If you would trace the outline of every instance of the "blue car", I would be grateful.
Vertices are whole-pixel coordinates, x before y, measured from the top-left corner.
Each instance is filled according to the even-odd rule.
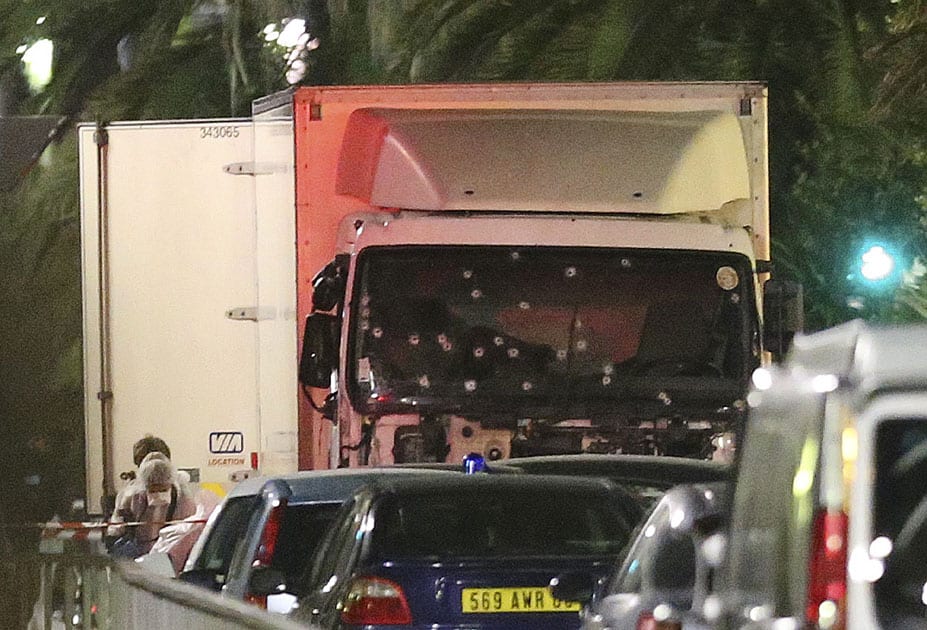
[[[360,489],[337,513],[308,573],[295,584],[286,583],[281,572],[269,569],[254,576],[252,587],[261,581],[265,592],[289,591],[299,599],[290,615],[296,620],[324,628],[469,628],[510,628],[515,629],[578,628],[580,604],[553,598],[549,585],[551,578],[566,571],[581,571],[604,577],[611,569],[643,514],[634,497],[608,480],[538,475],[437,475],[419,478],[383,477]]]

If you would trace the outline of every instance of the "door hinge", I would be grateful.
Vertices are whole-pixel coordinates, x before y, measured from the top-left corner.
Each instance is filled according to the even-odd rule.
[[[229,309],[225,312],[225,318],[235,321],[249,321],[270,320],[275,318],[275,310],[271,307],[251,307],[237,307]]]
[[[223,171],[229,174],[236,175],[248,175],[252,176],[259,175],[266,175],[286,171],[286,166],[282,164],[268,163],[244,162],[235,162],[223,165]]]

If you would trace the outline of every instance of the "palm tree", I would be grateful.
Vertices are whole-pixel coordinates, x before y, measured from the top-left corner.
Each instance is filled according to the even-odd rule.
[[[870,58],[877,60],[885,69],[879,89],[874,111],[880,120],[917,129],[922,134],[925,130],[924,116],[925,112],[924,95],[927,88],[927,8],[922,0],[898,0],[896,12],[889,19],[889,34],[869,51]]]
[[[771,165],[774,247],[779,272],[806,284],[811,327],[818,328],[858,315],[846,306],[845,244],[866,231],[892,226],[891,237],[908,239],[911,252],[921,253],[925,245],[917,199],[926,183],[916,161],[920,138],[907,137],[869,115],[880,79],[890,70],[882,100],[918,85],[915,41],[919,41],[918,0],[902,0],[896,15],[890,3],[859,0],[164,0],[158,3],[121,0],[0,0],[0,101],[8,111],[65,115],[70,120],[209,117],[247,115],[251,99],[288,86],[287,70],[303,63],[302,83],[321,84],[544,80],[767,80],[771,91]],[[23,329],[3,339],[3,366],[17,377],[0,380],[0,400],[9,405],[56,390],[65,400],[80,399],[78,245],[76,158],[72,137],[64,133],[18,192],[0,197],[3,287],[20,287],[22,300],[9,291],[0,302],[0,315]],[[21,54],[16,49],[45,37],[55,42],[55,71],[47,87],[22,90]],[[282,26],[284,18],[303,18],[309,33],[295,52],[263,37],[266,26]],[[23,404],[23,423],[55,425],[62,414]],[[80,407],[68,409],[70,426],[80,426]],[[864,54],[880,44],[888,58]],[[33,303],[45,317],[37,317],[26,308]]]

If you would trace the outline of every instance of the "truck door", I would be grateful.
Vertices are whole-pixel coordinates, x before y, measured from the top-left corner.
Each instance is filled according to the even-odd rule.
[[[230,176],[224,166],[253,160],[252,123],[248,120],[201,120],[112,124],[102,128],[87,124],[79,128],[82,243],[82,274],[88,510],[94,510],[103,498],[121,487],[120,473],[133,471],[132,444],[148,432],[166,440],[176,467],[188,470],[194,483],[228,485],[233,474],[242,477],[261,448],[256,327],[249,321],[257,304],[256,235],[252,178]]]

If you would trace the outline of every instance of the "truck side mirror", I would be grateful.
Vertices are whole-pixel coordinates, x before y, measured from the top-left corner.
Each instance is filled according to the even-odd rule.
[[[344,299],[347,273],[350,255],[339,254],[320,271],[313,279],[313,292],[312,297],[313,309],[317,311],[329,311],[341,304]]]
[[[764,325],[763,336],[764,348],[772,353],[776,360],[781,359],[789,349],[795,333],[802,331],[804,326],[803,291],[802,285],[798,282],[769,279],[763,285]]]
[[[340,331],[340,319],[334,315],[323,313],[312,313],[307,316],[304,331],[302,349],[299,366],[299,381],[306,386],[321,388],[329,388],[331,384],[331,374],[337,368],[338,342]]]

